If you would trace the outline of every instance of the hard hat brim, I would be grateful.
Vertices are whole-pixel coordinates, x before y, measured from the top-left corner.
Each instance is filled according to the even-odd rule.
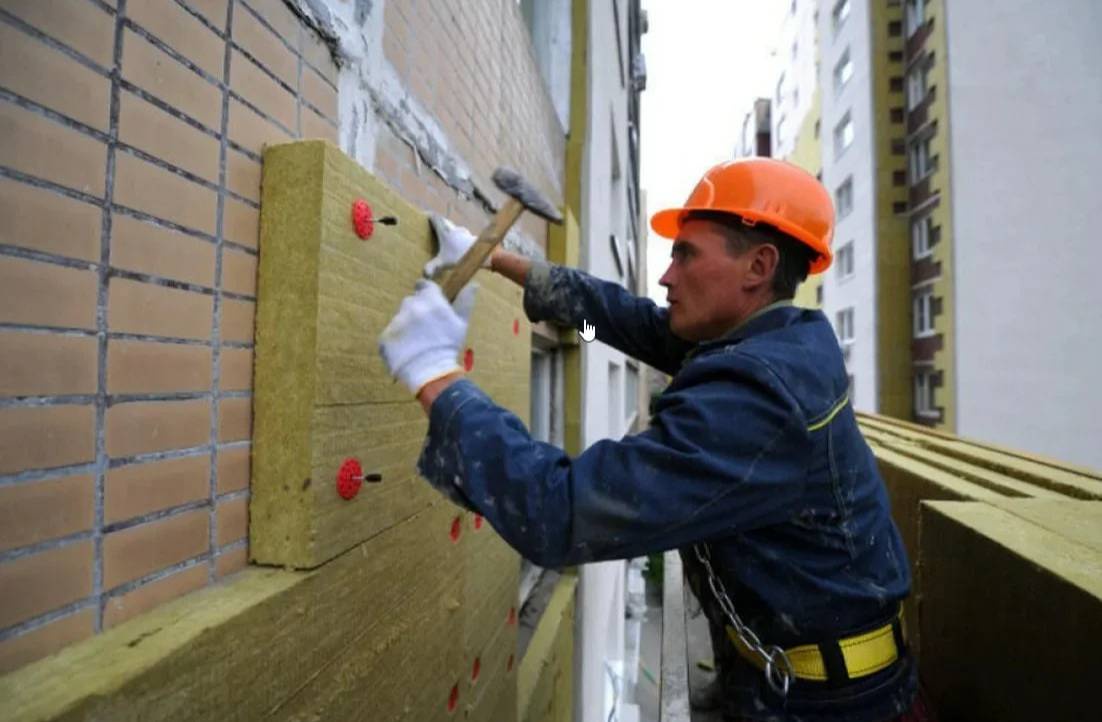
[[[711,207],[687,206],[684,207],[664,209],[653,214],[650,222],[651,228],[659,235],[672,241],[679,235],[684,215],[692,211],[704,211],[715,212],[720,209]],[[745,217],[753,221],[761,221],[769,223],[784,232],[809,245],[808,240],[803,238],[805,234],[796,228],[791,228],[784,220],[749,211],[740,214],[732,211],[721,211],[737,217]],[[832,255],[828,250],[827,254],[820,254],[811,264],[809,274],[815,274],[823,272],[831,265]]]

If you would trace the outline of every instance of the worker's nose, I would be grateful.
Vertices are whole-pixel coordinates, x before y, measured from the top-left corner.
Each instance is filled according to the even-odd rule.
[[[661,277],[658,282],[660,286],[668,287],[672,286],[673,281],[674,269],[673,263],[671,262]]]

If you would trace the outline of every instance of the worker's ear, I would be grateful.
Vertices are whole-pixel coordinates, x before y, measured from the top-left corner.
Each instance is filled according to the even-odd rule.
[[[750,248],[746,254],[748,262],[744,279],[746,290],[750,291],[771,283],[779,262],[779,251],[775,245],[768,243],[763,243]]]

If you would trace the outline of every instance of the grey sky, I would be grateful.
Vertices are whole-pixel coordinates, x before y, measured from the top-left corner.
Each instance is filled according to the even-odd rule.
[[[743,116],[757,96],[768,96],[775,81],[771,51],[789,2],[785,0],[643,0],[649,19],[649,32],[643,36],[642,49],[646,57],[648,78],[641,102],[641,183],[647,194],[648,215],[662,208],[681,205],[706,169],[733,156]],[[650,295],[663,306],[666,292],[656,282],[669,262],[669,242],[649,232],[648,285]]]

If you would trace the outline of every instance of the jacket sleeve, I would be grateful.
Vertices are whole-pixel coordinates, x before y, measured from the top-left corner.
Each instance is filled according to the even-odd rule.
[[[580,328],[584,319],[594,325],[598,339],[622,352],[670,375],[676,374],[685,356],[696,344],[675,336],[669,328],[668,311],[657,306],[652,300],[635,296],[619,285],[567,267],[535,261],[529,271],[524,286],[524,309],[530,321],[552,320],[564,325]]]
[[[803,417],[788,394],[768,371],[739,374],[726,369],[716,373],[697,373],[690,384],[678,383],[660,397],[650,430],[618,440],[601,440],[573,459],[559,448],[532,439],[518,417],[494,404],[476,385],[463,379],[450,386],[438,397],[431,408],[429,434],[418,467],[421,474],[450,498],[484,516],[512,547],[537,564],[554,567],[601,560],[632,557],[787,519],[804,483],[808,437]]]

